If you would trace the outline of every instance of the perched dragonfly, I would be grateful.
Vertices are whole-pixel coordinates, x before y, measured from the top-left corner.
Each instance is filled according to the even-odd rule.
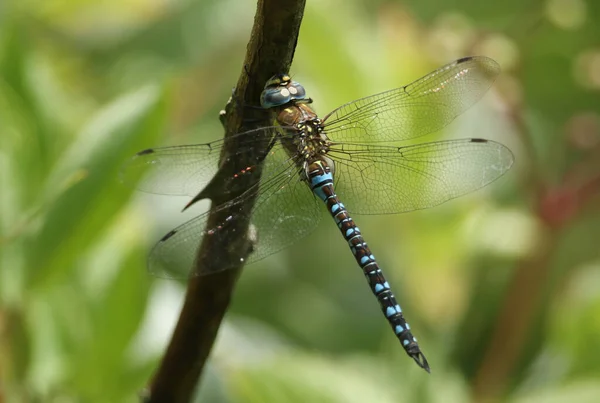
[[[262,169],[261,181],[227,205],[253,197],[255,201],[252,211],[230,215],[222,222],[207,229],[207,214],[200,215],[168,233],[154,247],[149,258],[149,272],[160,277],[177,277],[206,274],[215,270],[192,269],[196,252],[203,237],[219,237],[231,230],[236,220],[251,220],[258,234],[258,240],[247,263],[254,262],[278,251],[310,233],[318,223],[322,201],[342,233],[391,327],[407,353],[421,367],[429,372],[430,368],[375,258],[350,214],[389,214],[428,208],[483,187],[504,174],[514,162],[511,151],[499,143],[479,138],[439,141],[402,146],[380,144],[412,139],[441,129],[483,96],[499,73],[499,65],[488,57],[467,57],[455,61],[408,85],[347,103],[320,119],[312,109],[304,88],[285,74],[276,75],[267,82],[261,96],[261,107],[272,111],[275,125],[234,135],[238,150],[224,158],[239,159],[254,154],[249,165],[225,178],[225,188],[231,188],[241,179]],[[217,170],[226,139],[203,144],[150,149],[139,152],[126,166],[124,177],[138,178],[142,171],[151,171],[137,185],[140,190],[151,193],[195,196],[187,206],[204,197],[202,190]],[[228,269],[225,265],[216,270]]]

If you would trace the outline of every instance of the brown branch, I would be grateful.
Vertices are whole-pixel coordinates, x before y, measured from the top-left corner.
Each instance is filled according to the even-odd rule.
[[[173,335],[164,357],[144,396],[144,401],[153,403],[160,402],[181,403],[190,401],[200,379],[205,364],[232,296],[234,286],[243,266],[239,251],[250,252],[251,246],[246,236],[249,232],[249,219],[241,219],[236,221],[226,233],[218,237],[205,236],[198,251],[195,266],[196,271],[217,270],[220,265],[231,268],[208,276],[192,277],[189,282],[183,308]],[[265,82],[274,74],[288,72],[292,61],[306,0],[259,0],[253,28],[242,71],[235,90],[234,101],[229,105],[224,124],[227,136],[257,127],[259,123],[265,124],[266,117],[262,111],[246,107],[258,105],[259,97]],[[207,226],[213,228],[227,218],[241,211],[250,212],[254,202],[254,198],[246,198],[243,202],[232,207],[214,209],[236,194],[240,194],[258,181],[259,177],[253,175],[238,189],[227,189],[223,192],[214,192],[209,196],[213,203]],[[227,155],[233,155],[236,145],[234,141],[229,141],[222,157],[223,163],[213,183],[233,172],[239,172],[245,161],[226,159]],[[247,156],[250,161],[257,156]],[[247,119],[252,112],[252,120]]]

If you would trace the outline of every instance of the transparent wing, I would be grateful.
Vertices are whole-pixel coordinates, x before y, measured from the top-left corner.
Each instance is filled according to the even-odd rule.
[[[271,136],[276,127],[266,127],[237,134],[225,140],[223,139],[204,144],[189,145],[148,149],[139,152],[126,163],[121,172],[121,180],[126,183],[131,183],[139,190],[149,193],[168,195],[180,195],[195,196],[213,177],[217,171],[222,151],[226,141],[236,142],[235,153],[229,158],[237,158],[241,156],[256,155],[255,149],[265,149],[265,140]],[[250,162],[242,171],[231,174],[232,181],[244,175],[252,174],[262,157],[258,154],[255,160]]]
[[[152,249],[149,259],[149,271],[156,276],[170,278],[185,278],[191,275],[202,275],[232,268],[231,261],[212,261],[210,266],[196,272],[191,272],[196,254],[203,237],[211,237],[210,241],[227,244],[228,237],[248,220],[252,223],[252,234],[247,234],[252,238],[256,238],[254,249],[248,259],[249,263],[257,261],[281,250],[309,234],[317,225],[321,216],[318,203],[306,183],[300,179],[294,159],[289,158],[279,142],[272,149],[267,159],[263,173],[263,180],[255,187],[226,205],[235,211],[221,221],[207,226],[209,217],[208,213],[198,216],[166,234]],[[245,212],[238,208],[240,202],[251,197],[256,197],[254,209]],[[239,259],[245,255],[240,251],[230,250],[227,257],[239,253]],[[217,207],[222,210],[226,206]],[[216,252],[215,260],[219,258]]]
[[[432,207],[485,186],[503,175],[511,166],[514,160],[512,153],[508,148],[496,142],[480,139],[463,139],[447,141],[434,142],[402,147],[350,144],[334,144],[328,154],[335,162],[335,175],[337,191],[350,212],[360,214],[384,214],[405,212]]]
[[[406,86],[350,102],[336,109],[323,119],[327,134],[333,141],[361,143],[400,141],[418,137],[441,129],[479,100],[490,87],[500,71],[499,65],[492,59],[485,57],[470,57],[457,60],[429,74]]]

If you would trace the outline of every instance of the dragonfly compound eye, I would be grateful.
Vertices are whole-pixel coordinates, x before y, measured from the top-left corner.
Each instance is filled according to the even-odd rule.
[[[291,79],[288,75],[282,74],[284,75],[277,75],[268,80],[261,95],[261,106],[264,108],[269,108],[281,106],[293,100],[303,100],[306,96],[306,92],[303,86],[297,82],[291,81]]]
[[[289,90],[285,87],[276,87],[274,88],[265,88],[262,93],[260,102],[263,108],[270,108],[283,105],[291,101],[291,95]]]
[[[304,99],[305,99],[306,95],[306,91],[302,85],[296,82],[292,81],[287,87],[289,92],[290,92],[291,99],[297,100]]]

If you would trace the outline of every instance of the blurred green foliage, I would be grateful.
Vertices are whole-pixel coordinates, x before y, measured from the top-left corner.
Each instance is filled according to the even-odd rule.
[[[600,209],[600,24],[600,3],[591,0],[531,2],[333,0],[308,2],[292,73],[308,90],[321,114],[349,100],[405,84],[447,62],[470,54],[486,54],[503,65],[503,74],[487,97],[439,136],[491,138],[510,146],[518,162],[507,176],[483,190],[434,209],[397,216],[355,217],[386,272],[434,372],[428,377],[408,359],[382,317],[335,226],[326,219],[314,237],[245,270],[198,395],[203,402],[459,402],[497,399],[515,402],[596,402],[600,392]],[[210,141],[223,136],[217,117],[240,73],[255,4],[243,0],[4,1],[0,10],[0,402],[132,402],[152,375],[178,313],[183,284],[150,278],[145,271],[145,255],[160,235],[184,220],[178,212],[187,200],[140,195],[118,182],[119,167],[132,153],[148,147]]]

